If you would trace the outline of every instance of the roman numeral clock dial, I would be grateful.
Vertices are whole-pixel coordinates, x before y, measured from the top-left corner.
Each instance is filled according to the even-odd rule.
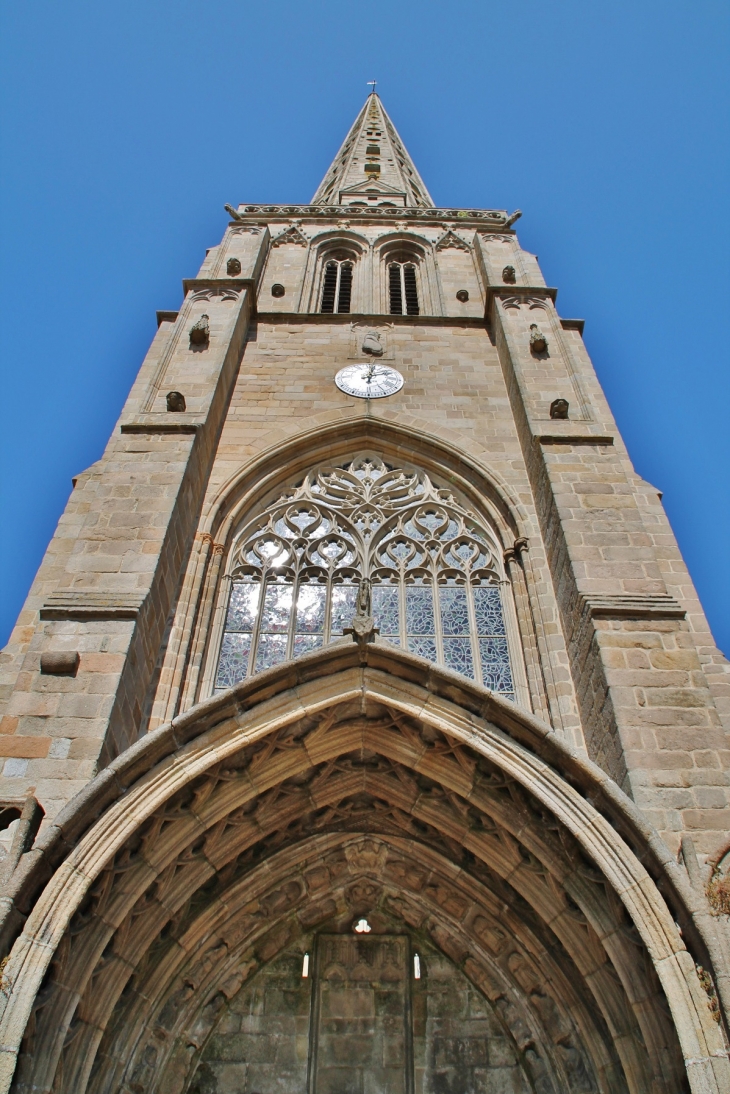
[[[373,399],[386,397],[396,393],[403,387],[404,379],[397,369],[372,362],[368,364],[351,365],[342,369],[336,374],[335,381],[338,388],[347,394],[360,398]]]

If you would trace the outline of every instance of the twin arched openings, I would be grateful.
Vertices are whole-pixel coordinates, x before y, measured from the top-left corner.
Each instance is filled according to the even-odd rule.
[[[241,528],[231,548],[222,595],[226,608],[222,632],[213,643],[217,663],[213,685],[216,692],[232,686],[251,675],[342,638],[355,612],[358,592],[364,579],[372,584],[372,613],[382,639],[459,673],[512,700],[522,677],[522,661],[511,590],[505,575],[500,544],[490,524],[419,468],[388,465],[375,455],[365,453],[339,466],[323,465],[313,468],[296,487],[288,489]]]
[[[402,241],[394,248],[385,248],[381,254],[380,275],[380,306],[375,310],[394,315],[421,315],[425,296],[424,273],[424,256],[418,248],[403,245]],[[321,257],[318,302],[318,311],[327,314],[344,314],[360,310],[355,302],[357,294],[353,295],[354,280],[357,275],[358,252],[346,248],[335,250],[328,249]]]

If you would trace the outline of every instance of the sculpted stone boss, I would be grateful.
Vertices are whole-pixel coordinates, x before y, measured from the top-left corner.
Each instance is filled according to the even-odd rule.
[[[506,210],[437,208],[376,94],[370,95],[310,205],[238,205],[174,314],[166,311],[103,457],[79,478],[2,660],[2,826],[0,1091],[76,1094],[316,1094],[376,1090],[385,1094],[660,1094],[729,1092],[728,666],[712,637],[655,489],[635,472],[582,343],[582,320],[561,318],[534,256],[520,246]]]

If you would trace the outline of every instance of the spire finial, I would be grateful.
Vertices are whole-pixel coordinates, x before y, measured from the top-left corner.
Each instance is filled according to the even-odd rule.
[[[373,95],[377,92],[375,90],[377,82],[377,81],[373,80],[374,81],[368,81],[367,84],[368,86],[372,86],[372,90],[369,94]]]

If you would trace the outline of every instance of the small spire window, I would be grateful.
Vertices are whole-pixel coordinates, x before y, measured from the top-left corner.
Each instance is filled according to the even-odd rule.
[[[352,274],[353,270],[351,261],[329,260],[325,266],[322,289],[321,308],[321,313],[350,313],[352,285]]]
[[[401,314],[416,315],[420,314],[415,264],[407,262],[405,263],[391,263],[388,268],[389,280],[389,300],[390,314]]]

